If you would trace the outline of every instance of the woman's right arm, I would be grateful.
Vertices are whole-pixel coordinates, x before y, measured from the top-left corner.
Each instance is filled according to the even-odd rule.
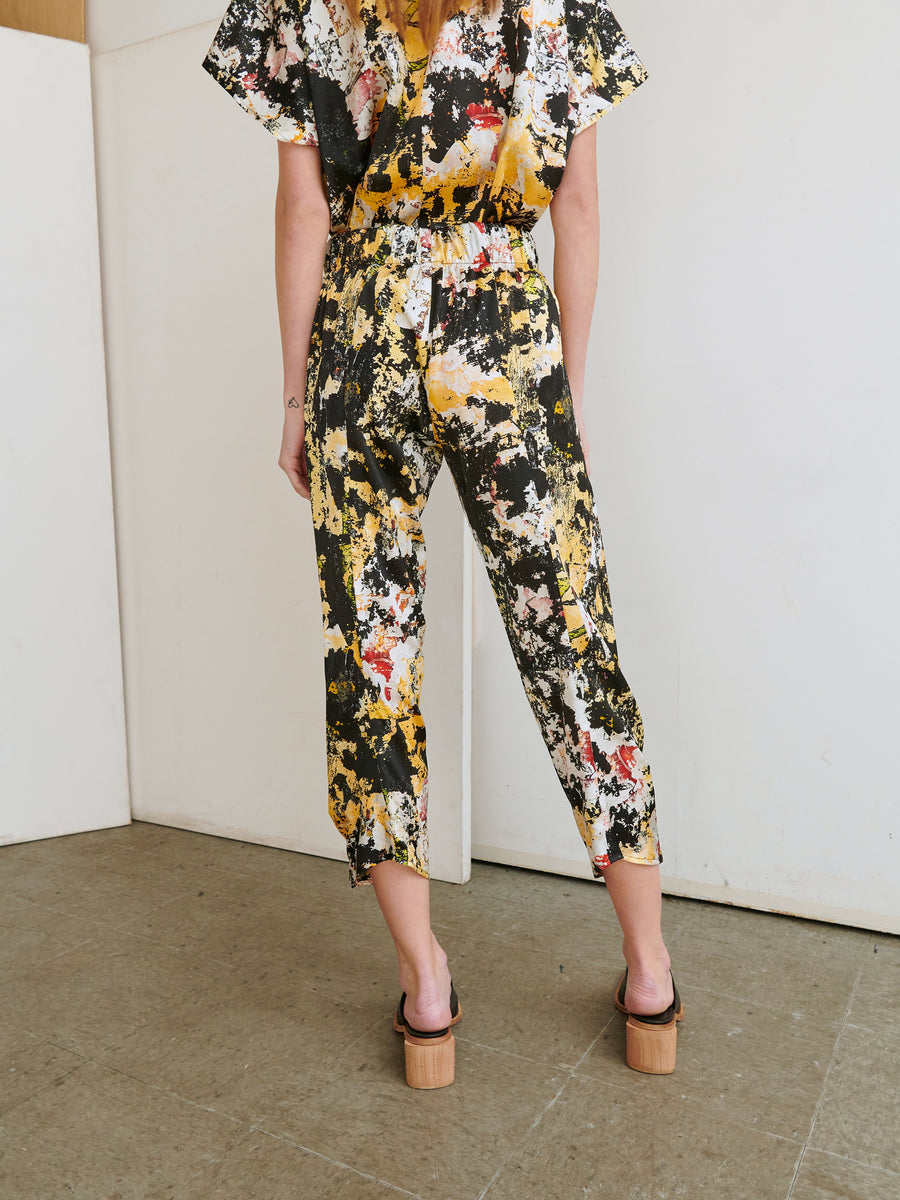
[[[275,208],[275,274],[284,370],[284,426],[278,463],[297,492],[306,499],[310,497],[308,473],[304,449],[304,406],[308,349],[322,278],[325,253],[329,235],[330,215],[318,148],[308,145],[297,145],[279,141],[279,172]]]
[[[599,214],[596,151],[596,121],[574,137],[567,159],[562,181],[549,205],[554,235],[553,287],[559,302],[563,357],[588,470],[590,474],[589,451],[582,411],[585,381],[585,366],[599,270]]]

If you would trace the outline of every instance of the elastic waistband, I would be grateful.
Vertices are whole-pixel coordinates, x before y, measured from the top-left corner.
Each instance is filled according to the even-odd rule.
[[[336,265],[357,260],[393,262],[399,265],[428,264],[448,265],[452,264],[532,270],[538,268],[538,255],[532,234],[528,230],[509,225],[468,222],[425,226],[416,224],[388,223],[332,234],[325,265]]]

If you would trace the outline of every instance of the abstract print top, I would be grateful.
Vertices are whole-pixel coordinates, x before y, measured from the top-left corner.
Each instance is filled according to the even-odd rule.
[[[281,140],[319,146],[334,233],[389,222],[430,225],[476,221],[531,228],[548,205],[561,180],[572,139],[647,79],[647,74],[605,0],[478,0],[446,20],[430,57],[415,21],[416,0],[409,2],[407,33],[402,37],[387,16],[381,0],[360,0],[361,25],[352,20],[342,0],[232,0],[202,66],[247,110]]]

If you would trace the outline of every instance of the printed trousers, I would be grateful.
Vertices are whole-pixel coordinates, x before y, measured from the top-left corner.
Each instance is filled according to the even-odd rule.
[[[532,235],[510,226],[469,223],[428,227],[390,223],[332,235],[311,337],[305,403],[307,454],[324,629],[329,812],[347,844],[351,885],[367,882],[372,865],[392,858],[428,876],[426,735],[419,702],[423,675],[425,552],[421,518],[434,479],[445,458],[491,581],[524,687],[597,877],[614,860],[661,863],[652,777],[644,755],[641,713],[619,666],[603,544],[563,363],[557,297],[539,269]]]

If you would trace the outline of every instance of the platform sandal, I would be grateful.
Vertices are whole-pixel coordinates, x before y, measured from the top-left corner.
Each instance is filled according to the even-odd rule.
[[[626,1030],[626,1061],[628,1066],[637,1071],[654,1074],[670,1074],[675,1069],[677,1024],[684,1016],[684,1007],[673,977],[673,1003],[665,1010],[656,1014],[630,1014],[624,1003],[627,979],[627,967],[616,989],[614,1004],[616,1008],[627,1015]]]
[[[404,1034],[406,1081],[410,1087],[421,1089],[437,1089],[452,1084],[455,1076],[455,1040],[450,1030],[461,1018],[460,1004],[451,980],[451,993],[450,1000],[451,1020],[448,1026],[436,1031],[420,1031],[410,1025],[404,1016],[405,991],[401,996],[393,1021],[393,1029]]]

